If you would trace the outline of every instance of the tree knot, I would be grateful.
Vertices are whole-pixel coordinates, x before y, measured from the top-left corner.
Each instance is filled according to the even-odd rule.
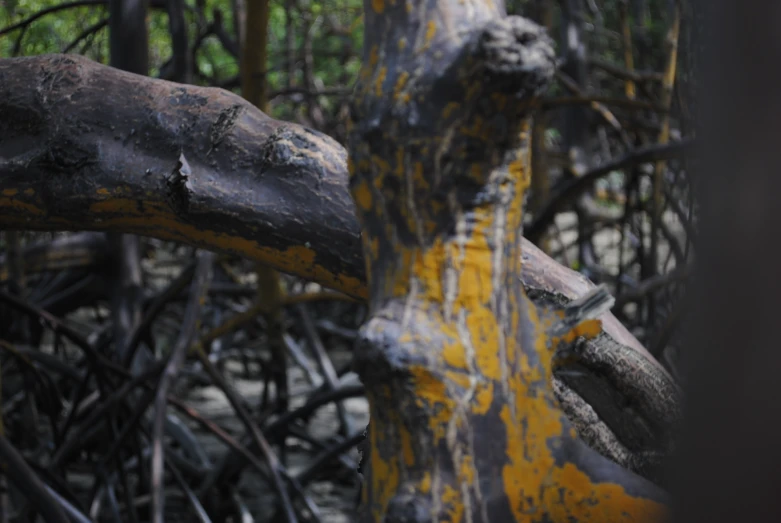
[[[478,39],[476,54],[481,61],[486,75],[492,80],[501,82],[503,90],[510,87],[519,95],[528,96],[537,96],[546,88],[555,71],[556,63],[553,42],[543,27],[527,19],[515,16],[493,20],[483,30]]]

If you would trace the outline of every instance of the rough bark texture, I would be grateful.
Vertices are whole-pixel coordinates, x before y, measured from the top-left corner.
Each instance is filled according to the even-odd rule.
[[[528,117],[533,101],[553,76],[555,56],[549,39],[537,25],[519,17],[507,17],[500,1],[426,0],[418,3],[365,1],[365,58],[351,113],[349,144],[352,194],[357,205],[368,276],[370,312],[356,351],[356,367],[367,389],[371,415],[366,462],[362,520],[391,522],[460,521],[658,521],[665,515],[665,495],[652,484],[599,455],[582,443],[557,402],[552,385],[553,351],[581,335],[598,333],[593,320],[569,323],[570,312],[535,307],[521,285],[522,202],[529,180]]]
[[[184,86],[118,71],[77,56],[52,55],[0,61],[0,228],[43,230],[112,230],[174,240],[209,249],[248,256],[277,269],[307,278],[357,297],[366,297],[365,267],[360,245],[360,229],[348,188],[347,159],[345,149],[325,135],[270,118],[239,97],[222,90]],[[526,289],[535,292],[533,299],[553,295],[564,302],[579,297],[594,286],[583,277],[555,262],[518,235],[523,261],[518,273]],[[617,320],[608,312],[602,314],[603,329],[641,364],[623,379],[582,381],[570,385],[579,393],[589,398],[589,389],[614,388],[621,398],[628,389],[626,380],[657,384],[662,392],[675,388],[672,379]],[[611,409],[596,408],[617,439],[629,448],[635,428],[646,416],[642,411],[628,426],[626,413],[611,419]],[[586,342],[592,357],[584,365],[616,358],[615,347],[598,339]],[[432,42],[447,29],[426,23],[421,38],[432,32]],[[460,189],[467,202],[480,187],[479,179]],[[515,126],[508,112],[491,124]],[[419,113],[417,122],[408,119],[410,129],[434,115]],[[380,56],[369,51],[368,66],[377,68]],[[102,259],[101,245],[82,262]],[[392,53],[386,54],[388,71],[398,66]],[[621,447],[608,454],[621,463]],[[665,405],[677,413],[677,396]],[[456,149],[449,150],[442,159],[450,161]],[[415,39],[408,35],[407,45],[415,46]],[[399,90],[400,99],[412,94]],[[366,195],[356,194],[361,205]],[[396,161],[394,155],[379,161]],[[502,70],[494,72],[501,81]]]
[[[346,184],[346,157],[344,149],[326,135],[271,119],[239,97],[222,90],[182,86],[109,69],[77,56],[55,56],[0,60],[0,224],[3,228],[81,230],[118,230],[189,243],[226,252],[247,255],[273,266],[358,296],[364,295],[358,229]]]

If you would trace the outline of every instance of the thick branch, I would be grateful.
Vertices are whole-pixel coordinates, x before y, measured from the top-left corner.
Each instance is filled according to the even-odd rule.
[[[359,297],[365,295],[358,229],[347,188],[345,150],[325,135],[271,119],[240,98],[223,90],[199,88],[152,80],[99,65],[81,57],[58,55],[0,61],[0,227],[40,230],[113,230],[185,242],[206,248],[249,256],[283,271],[296,274]]]

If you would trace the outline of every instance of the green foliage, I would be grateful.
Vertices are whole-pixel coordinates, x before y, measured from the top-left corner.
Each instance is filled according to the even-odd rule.
[[[289,87],[305,87],[312,91],[351,85],[360,67],[363,27],[361,17],[362,0],[271,0],[268,77],[271,95]],[[104,27],[72,46],[73,42],[107,16],[107,5],[95,4],[56,11],[40,18],[25,28],[0,36],[0,57],[32,55],[70,50],[104,63],[108,61],[108,28]],[[197,68],[194,81],[199,84],[238,87],[239,61],[227,51],[215,35],[203,37],[217,12],[221,15],[223,26],[232,39],[236,39],[233,4],[231,0],[187,0],[185,17],[190,42],[201,41],[195,54]],[[618,64],[623,62],[620,32],[619,0],[603,0],[590,3],[585,12],[590,51],[602,59]],[[647,0],[644,20],[629,19],[635,33],[639,32],[638,22],[642,23],[642,37],[652,42],[653,55],[640,60],[646,68],[659,70],[663,62],[662,43],[667,26],[668,1]],[[157,76],[172,52],[166,10],[150,9],[149,21],[150,75]],[[16,23],[42,10],[63,4],[63,0],[0,0],[0,29]],[[515,14],[538,13],[541,5],[550,8],[551,33],[559,37],[560,11],[558,2],[534,0],[508,0],[508,12]],[[280,117],[294,117],[296,103],[288,99],[275,101],[271,104]],[[303,58],[307,43],[312,51],[311,85],[305,85]],[[334,96],[319,96],[318,103],[327,111],[332,108]],[[294,66],[288,66],[289,42],[293,45]],[[559,86],[553,86],[552,96],[565,94]]]
[[[289,86],[301,86],[303,82],[302,65],[305,39],[310,37],[313,58],[311,76],[316,89],[352,84],[359,69],[363,30],[360,20],[362,5],[361,0],[309,0],[296,3],[294,8],[288,0],[272,0],[269,33],[269,80],[271,94]],[[108,27],[102,27],[73,46],[73,42],[109,15],[107,5],[96,4],[54,11],[41,17],[25,27],[0,36],[0,57],[25,56],[68,51],[82,54],[102,63],[109,63]],[[223,26],[232,39],[236,39],[232,2],[225,0],[187,0],[185,16],[190,43],[202,40],[195,54],[196,64],[195,83],[203,85],[238,85],[239,62],[222,44],[214,34],[203,38],[217,11],[221,15]],[[149,15],[149,40],[150,76],[158,76],[162,67],[172,56],[167,12],[160,9],[151,9]],[[20,22],[41,11],[63,4],[63,0],[0,0],[0,29]],[[288,28],[293,30],[294,76],[288,80]],[[321,105],[328,108],[329,100],[324,96]]]
[[[361,63],[363,32],[361,0],[270,0],[267,79],[271,102],[269,111],[277,118],[298,121],[318,127],[340,139],[347,92],[357,76]],[[91,4],[59,10],[41,17],[25,27],[0,36],[0,57],[69,51],[82,54],[102,63],[108,63],[108,26],[103,26],[87,36],[83,36],[108,16],[107,4],[94,0]],[[186,0],[185,17],[190,45],[194,47],[195,66],[194,83],[238,90],[239,60],[226,48],[212,29],[217,19],[230,39],[237,41],[237,25],[234,19],[235,0]],[[619,0],[595,0],[583,3],[583,36],[589,56],[623,69],[624,61]],[[669,22],[669,2],[665,0],[644,0],[630,3],[645,6],[641,20],[630,11],[629,22],[634,42],[635,68],[646,71],[661,71],[665,56],[663,42]],[[149,36],[150,76],[159,76],[163,65],[171,59],[171,41],[166,10],[158,7],[149,10]],[[561,3],[551,0],[507,0],[508,13],[528,15],[550,25],[550,33],[558,42],[563,40]],[[74,0],[0,0],[0,29],[17,23],[38,12]],[[622,79],[591,68],[585,91],[623,97],[625,85]],[[573,95],[561,82],[555,82],[548,93],[552,97],[567,97]],[[552,119],[547,142],[559,143],[558,122]],[[651,84],[644,92],[656,95],[657,86]],[[321,116],[319,120],[312,115],[314,105]]]
[[[62,52],[81,33],[107,16],[107,7],[92,5],[62,10],[43,16],[25,28],[0,36],[0,56],[4,57],[33,55]],[[62,0],[0,0],[0,28],[4,28],[43,10],[62,4]],[[107,42],[105,29],[92,40],[89,52],[83,53],[93,59],[104,61],[107,54]]]

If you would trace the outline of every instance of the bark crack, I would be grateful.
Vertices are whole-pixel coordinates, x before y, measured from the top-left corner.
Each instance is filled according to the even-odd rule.
[[[220,111],[218,118],[213,124],[210,130],[210,138],[211,146],[207,155],[217,148],[231,131],[243,111],[243,107],[237,103]]]

